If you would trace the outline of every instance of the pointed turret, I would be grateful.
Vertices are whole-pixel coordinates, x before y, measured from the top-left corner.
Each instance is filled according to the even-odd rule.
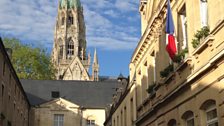
[[[94,58],[92,68],[92,77],[93,81],[99,81],[99,65],[98,61],[97,52],[95,48],[94,54]]]
[[[98,64],[98,61],[97,52],[95,48],[94,55],[94,61],[93,62],[94,64]]]

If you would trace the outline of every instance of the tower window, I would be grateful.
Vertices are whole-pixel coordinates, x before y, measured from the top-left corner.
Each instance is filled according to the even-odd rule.
[[[74,42],[70,39],[69,43],[68,41],[67,50],[67,55],[69,56],[73,56],[74,54]]]
[[[63,46],[61,44],[59,47],[59,58],[62,58],[63,54]]]
[[[63,17],[62,16],[61,25],[64,25],[65,21],[65,17]]]
[[[74,23],[73,17],[71,16],[69,16],[68,19],[68,23],[69,25],[73,25]]]

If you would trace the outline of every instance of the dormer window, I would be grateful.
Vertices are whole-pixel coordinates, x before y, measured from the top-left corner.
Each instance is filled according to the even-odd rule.
[[[54,98],[59,98],[60,96],[60,92],[58,91],[52,91],[51,93],[51,97]]]

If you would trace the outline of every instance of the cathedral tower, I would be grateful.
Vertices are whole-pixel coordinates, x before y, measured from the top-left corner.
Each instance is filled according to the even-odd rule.
[[[52,54],[52,61],[54,65],[57,69],[57,79],[70,80],[90,80],[88,72],[90,65],[90,56],[86,57],[86,35],[84,18],[83,13],[83,8],[81,5],[80,0],[59,0],[58,10],[58,14],[57,16],[54,37],[54,42]]]

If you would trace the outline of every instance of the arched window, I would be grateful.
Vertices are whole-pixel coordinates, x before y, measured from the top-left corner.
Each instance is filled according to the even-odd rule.
[[[171,119],[168,123],[168,126],[177,126],[176,120],[175,119]]]
[[[63,47],[62,40],[60,38],[58,41],[58,46],[59,44],[58,49],[58,55],[59,59],[62,59],[63,55]]]
[[[185,122],[185,126],[194,126],[194,115],[192,111],[188,111],[184,113],[182,117],[182,118]]]
[[[201,15],[201,21],[202,27],[209,25],[208,24],[208,9],[207,0],[200,0]]]
[[[70,38],[67,45],[67,55],[69,56],[73,56],[74,54],[74,43],[71,38]]]
[[[63,13],[61,13],[61,25],[63,26],[65,23],[65,14]]]
[[[218,117],[217,113],[216,104],[215,100],[208,100],[202,104],[201,108],[204,112],[206,118],[203,120],[206,120],[206,126],[218,126]]]
[[[69,12],[68,17],[68,25],[73,25],[74,23],[74,19],[72,13],[73,12]]]
[[[59,58],[62,58],[63,54],[63,46],[61,44],[59,47]]]

